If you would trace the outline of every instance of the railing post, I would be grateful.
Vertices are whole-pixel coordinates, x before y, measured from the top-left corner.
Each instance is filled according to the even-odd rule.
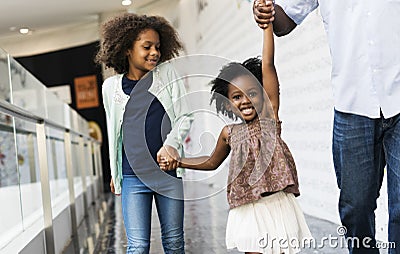
[[[87,194],[87,187],[86,176],[85,161],[84,144],[84,140],[83,136],[80,136],[79,139],[79,153],[80,155],[79,168],[80,166],[79,171],[81,173],[82,181],[83,194],[84,208],[84,216],[87,216],[88,201]]]
[[[102,162],[101,157],[100,144],[98,143],[95,144],[96,149],[96,153],[97,169],[99,174],[100,188],[101,193],[104,193],[103,175]]]
[[[91,185],[92,186],[87,186],[90,187],[91,194],[93,201],[96,199],[95,194],[94,184],[93,177],[93,161],[91,144],[90,140],[86,138],[85,144],[86,150],[86,156],[87,156],[86,160],[88,163],[86,164],[88,168],[85,169],[86,172],[88,172]]]
[[[41,121],[36,123],[37,142],[39,163],[40,172],[41,180],[40,178],[41,184],[42,199],[44,218],[45,239],[46,253],[49,254],[55,254],[55,246],[53,228],[51,199],[50,188],[49,176],[47,158],[46,136],[44,123],[45,122]]]
[[[74,176],[73,171],[72,158],[72,154],[71,135],[69,131],[65,131],[64,136],[64,143],[66,163],[66,167],[68,183],[69,191],[70,211],[71,217],[72,239],[74,246],[75,253],[79,253],[79,243],[77,226],[77,222],[75,202]]]
[[[93,156],[94,168],[97,181],[96,180],[97,190],[100,193],[98,194],[102,193],[101,187],[100,184],[100,176],[98,163],[97,152],[97,146],[96,142],[92,141],[91,143],[93,152]]]
[[[58,179],[58,169],[57,162],[56,145],[55,140],[51,139],[50,138],[51,149],[51,153],[53,165],[53,171],[55,180],[56,179]]]
[[[28,156],[29,161],[30,177],[30,182],[33,183],[37,182],[36,172],[35,157],[34,147],[33,134],[28,134],[27,138]]]

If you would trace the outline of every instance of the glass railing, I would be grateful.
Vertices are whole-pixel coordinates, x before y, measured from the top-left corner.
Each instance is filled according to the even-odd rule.
[[[97,199],[102,191],[102,176],[100,148],[101,144],[89,136],[89,124],[79,114],[59,99],[9,55],[0,48],[0,201],[4,209],[0,209],[0,253],[17,253],[26,247],[33,238],[43,235],[46,253],[60,253],[65,245],[77,235],[77,227],[81,222],[89,205]]]

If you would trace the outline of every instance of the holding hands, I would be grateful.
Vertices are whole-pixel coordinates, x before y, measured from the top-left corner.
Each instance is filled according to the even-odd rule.
[[[274,21],[275,10],[273,1],[269,0],[255,0],[253,6],[253,12],[254,18],[260,28],[264,29],[268,27],[268,24]]]
[[[178,151],[173,147],[171,146],[165,145],[158,151],[157,156],[157,161],[159,164],[161,169],[165,171],[173,170],[177,168],[179,166],[179,162],[180,158]]]

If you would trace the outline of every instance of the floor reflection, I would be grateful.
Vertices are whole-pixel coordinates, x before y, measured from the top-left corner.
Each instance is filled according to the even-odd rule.
[[[212,186],[205,185],[203,188],[197,188],[186,190],[195,196],[202,196],[207,198],[185,201],[185,250],[187,254],[220,254],[227,253],[238,254],[238,251],[227,251],[225,244],[225,229],[228,212],[228,208],[225,190],[212,195],[209,194],[214,191]],[[79,253],[112,253],[121,254],[125,253],[126,245],[126,239],[122,217],[121,205],[121,201],[120,197],[112,196],[107,196],[108,213],[104,214],[105,220],[102,227],[94,226],[96,220],[100,221],[102,215],[96,215],[92,221],[83,223],[80,227],[79,245],[80,245]],[[336,232],[337,225],[313,217],[305,216],[313,235],[317,240],[323,237]],[[160,228],[157,214],[153,205],[151,244],[150,254],[159,254],[163,253],[161,242]],[[344,249],[339,249],[326,246],[324,248],[302,250],[302,254],[320,253],[327,254],[343,254],[348,252]],[[94,249],[91,248],[94,242]]]

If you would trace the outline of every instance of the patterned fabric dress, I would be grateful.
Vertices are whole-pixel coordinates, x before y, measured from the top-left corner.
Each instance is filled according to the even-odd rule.
[[[256,119],[250,123],[246,123],[231,125],[229,127],[230,132],[228,142],[231,148],[231,158],[229,170],[228,185],[227,191],[230,208],[232,208],[258,200],[264,196],[273,193],[283,190],[288,193],[292,193],[298,196],[299,194],[297,173],[294,160],[287,146],[278,134],[280,126],[276,127],[276,122],[271,119]]]
[[[231,158],[229,170],[227,193],[228,202],[230,206],[226,232],[226,244],[228,249],[236,248],[243,252],[256,252],[268,254],[278,254],[285,253],[290,254],[299,252],[304,240],[310,238],[311,234],[305,221],[303,213],[294,197],[299,195],[297,172],[293,158],[287,146],[280,136],[280,124],[276,125],[275,121],[271,119],[257,119],[249,123],[229,125],[229,137],[227,141],[231,148]]]

